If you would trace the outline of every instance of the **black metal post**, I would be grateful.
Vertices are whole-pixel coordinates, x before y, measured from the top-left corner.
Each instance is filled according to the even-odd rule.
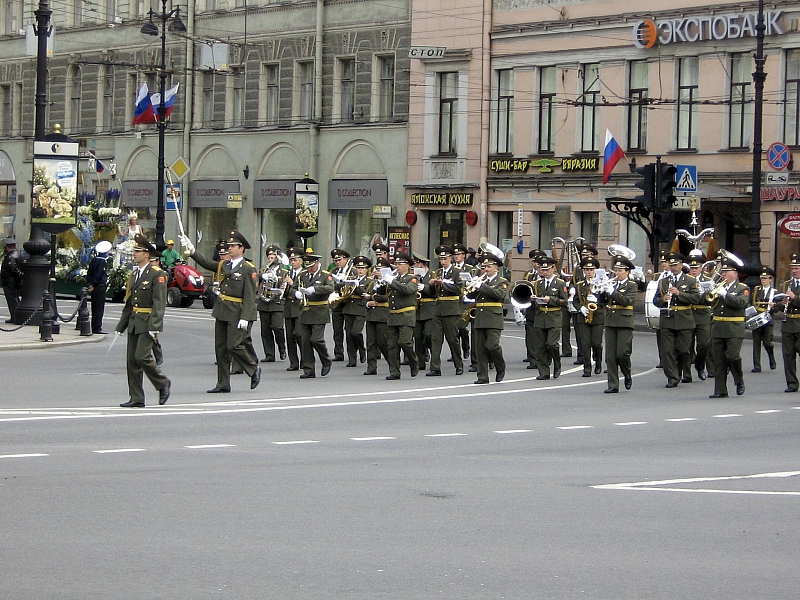
[[[46,289],[43,293],[42,308],[42,317],[39,325],[40,341],[53,341],[52,322],[53,324],[52,314],[50,304],[50,297],[48,292]]]
[[[161,50],[159,80],[160,101],[157,114],[158,142],[158,173],[157,182],[158,186],[156,220],[156,245],[160,252],[165,248],[165,179],[164,175],[165,163],[165,135],[166,125],[165,121],[166,109],[165,103],[166,83],[166,29],[167,19],[172,15],[167,13],[167,0],[161,0],[162,10],[159,16],[161,23]]]
[[[759,0],[756,30],[757,45],[755,57],[755,70],[753,74],[754,88],[753,153],[753,169],[750,234],[749,239],[749,273],[748,284],[756,285],[761,263],[761,182],[762,176],[761,163],[763,150],[762,137],[763,93],[766,76],[764,69],[764,37],[765,33],[764,12],[764,0]]]

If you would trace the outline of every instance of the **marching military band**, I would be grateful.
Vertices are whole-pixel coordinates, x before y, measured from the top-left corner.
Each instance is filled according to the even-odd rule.
[[[497,383],[505,379],[506,365],[501,342],[509,298],[524,328],[527,368],[538,370],[537,380],[558,379],[562,372],[562,357],[571,356],[570,329],[574,329],[582,378],[601,374],[605,365],[608,393],[619,393],[621,376],[626,391],[632,388],[634,304],[640,286],[631,277],[633,252],[617,244],[610,247],[612,277],[601,268],[596,245],[579,243],[575,250],[578,260],[567,273],[558,259],[538,249],[529,253],[533,268],[513,284],[501,275],[506,255],[496,247],[483,243],[477,266],[462,262],[468,250],[461,244],[435,248],[438,268],[430,269],[430,259],[419,253],[396,253],[390,262],[386,246],[374,245],[375,262],[363,255],[353,257],[340,247],[331,251],[332,271],[321,268],[321,257],[308,248],[281,248],[273,244],[266,247],[266,266],[259,271],[243,254],[251,245],[234,229],[222,249],[220,261],[209,260],[196,252],[188,237],[180,241],[197,263],[214,272],[217,383],[208,393],[230,392],[230,366],[248,373],[253,390],[262,377],[249,332],[258,317],[265,362],[290,361],[286,371],[302,371],[300,378],[316,378],[316,359],[321,360],[321,377],[329,374],[333,362],[347,358],[347,368],[367,363],[363,375],[377,375],[381,356],[388,365],[387,381],[402,378],[401,365],[408,365],[411,378],[427,368],[426,376],[442,376],[442,349],[446,341],[456,377],[463,375],[467,356],[477,384],[489,383],[492,368]],[[715,378],[712,398],[728,397],[727,375],[731,374],[737,395],[745,394],[741,349],[747,328],[753,332],[753,373],[761,372],[762,347],[771,370],[777,369],[773,341],[773,315],[782,319],[781,337],[787,393],[800,390],[795,359],[800,352],[800,253],[791,255],[791,278],[778,287],[774,270],[764,265],[754,292],[738,281],[743,262],[725,250],[709,261],[698,248],[685,257],[677,252],[663,252],[650,303],[658,316],[659,358],[669,388],[692,382],[692,366],[700,379]],[[325,337],[327,323],[333,323],[333,356],[328,353]]]

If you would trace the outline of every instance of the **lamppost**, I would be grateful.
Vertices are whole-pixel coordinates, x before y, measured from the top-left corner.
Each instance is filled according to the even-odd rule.
[[[766,76],[764,69],[765,60],[763,47],[766,27],[764,21],[764,0],[759,0],[756,30],[757,45],[754,57],[755,61],[755,70],[752,75],[754,82],[753,169],[749,245],[748,284],[754,287],[758,282],[758,276],[761,265],[760,248],[761,234],[761,179],[762,175],[761,164],[763,147],[762,145],[763,93]]]
[[[179,16],[179,6],[167,12],[167,0],[161,0],[162,8],[161,13],[156,13],[151,9],[148,14],[151,19],[141,27],[141,34],[152,36],[161,36],[161,51],[159,69],[159,88],[160,100],[157,110],[158,150],[157,204],[156,219],[156,236],[155,243],[159,250],[166,248],[164,235],[165,229],[164,221],[165,217],[165,181],[164,177],[165,165],[165,154],[166,108],[165,99],[167,74],[166,69],[166,33],[186,33],[186,28]],[[154,17],[161,22],[160,32],[157,25],[153,21]]]

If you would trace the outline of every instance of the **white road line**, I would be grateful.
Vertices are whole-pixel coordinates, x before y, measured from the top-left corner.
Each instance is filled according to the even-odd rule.
[[[614,425],[620,426],[641,425],[649,423],[647,422],[641,421],[637,421],[635,422],[622,422],[614,423]]]
[[[712,418],[725,418],[740,417],[744,416],[741,414],[737,414],[733,413],[731,414],[726,414],[712,415]]]
[[[46,457],[50,454],[40,453],[30,453],[28,454],[18,454],[0,455],[0,459],[9,458],[20,458],[41,457]]]
[[[575,426],[558,426],[557,429],[567,430],[578,429],[585,429],[594,428],[594,426],[584,425],[577,425]]]
[[[663,487],[677,484],[754,479],[783,478],[794,477],[800,475],[800,471],[789,471],[737,476],[729,476],[681,479],[596,485],[591,487],[595,489],[605,489],[631,491],[661,491],[695,493],[743,494],[750,495],[781,495],[800,496],[800,492],[792,491],[740,490],[701,488]]]
[[[755,411],[756,414],[765,414],[780,413],[783,411],[780,409],[772,409],[768,410],[763,410]]]
[[[291,445],[310,444],[314,444],[321,443],[317,440],[295,440],[291,441],[276,441],[271,444],[278,445]]]
[[[515,430],[499,430],[493,431],[493,433],[498,434],[508,434],[527,433],[532,432],[532,430],[526,429],[519,429]]]
[[[201,449],[216,448],[220,448],[235,447],[235,444],[208,444],[204,445],[190,445],[184,446],[184,448],[191,449]]]
[[[449,437],[464,436],[468,436],[468,434],[464,433],[442,433],[438,434],[425,434],[425,437]]]
[[[93,451],[93,453],[103,454],[108,453],[116,453],[139,452],[143,452],[147,450],[143,448],[122,448],[124,449],[119,449],[97,450]]]
[[[692,421],[696,421],[699,419],[695,418],[672,418],[670,419],[665,419],[665,421],[670,422],[677,422]]]
[[[374,436],[372,437],[351,437],[350,440],[355,441],[370,441],[391,440],[395,440],[397,437],[387,436]]]

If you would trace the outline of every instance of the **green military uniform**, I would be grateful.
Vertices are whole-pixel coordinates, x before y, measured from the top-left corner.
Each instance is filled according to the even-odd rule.
[[[319,356],[322,366],[321,375],[325,377],[331,368],[332,360],[328,353],[325,338],[325,326],[330,320],[330,314],[328,297],[334,290],[334,281],[331,273],[318,267],[315,274],[306,269],[299,275],[295,297],[304,297],[298,322],[301,340],[301,366],[304,372],[301,378],[312,378],[316,376],[315,369],[315,351]],[[306,258],[318,261],[319,257],[307,253]]]
[[[295,297],[294,292],[297,288],[298,281],[298,277],[301,271],[290,268],[286,275],[293,280],[291,284],[287,284],[283,299],[284,309],[284,315],[285,335],[287,354],[290,363],[286,371],[295,371],[299,370],[300,364],[299,354],[301,346],[301,342],[300,331],[298,322],[301,309],[301,301]],[[301,249],[290,249],[288,253],[290,257],[301,257],[303,253]]]
[[[538,351],[535,345],[534,325],[536,317],[538,313],[536,304],[534,300],[529,308],[524,309],[525,324],[524,325],[525,334],[526,356],[528,363],[529,361],[528,369],[536,369],[539,362]],[[539,275],[537,267],[539,263],[526,273],[523,279],[533,284],[539,279]],[[532,250],[528,256],[533,260],[538,260],[546,255],[536,250]]]
[[[566,283],[554,274],[550,279],[542,277],[534,283],[534,297],[539,298],[550,297],[546,304],[537,304],[536,308],[537,312],[533,326],[533,347],[539,373],[538,379],[550,379],[550,365],[551,359],[553,364],[553,378],[559,378],[561,371],[561,358],[559,345],[561,334],[562,317],[561,310],[566,303],[568,293]],[[543,264],[554,265],[552,259],[546,257]]]
[[[344,361],[345,334],[345,318],[343,310],[344,303],[331,304],[330,310],[334,344],[332,361]],[[355,272],[348,260],[345,267],[332,269],[330,272],[334,279],[334,292],[341,295],[343,287],[349,285],[344,281],[354,279]],[[335,260],[339,257],[349,259],[351,255],[346,251],[336,247],[331,253],[331,258]],[[350,362],[355,362],[356,358],[356,353],[348,356]]]
[[[579,355],[582,360],[584,377],[590,377],[592,373],[592,363],[594,359],[595,371],[598,375],[602,370],[602,340],[605,321],[605,306],[592,290],[592,282],[585,278],[583,269],[581,269],[581,278],[576,280],[574,285],[575,293],[571,303],[576,310],[577,318],[575,328],[579,351]],[[584,268],[598,268],[599,264],[595,258],[586,259],[581,263]]]
[[[707,301],[707,294],[700,285],[700,297],[698,302],[691,307],[695,323],[693,338],[694,365],[700,379],[706,379],[706,369],[709,377],[714,377],[713,358],[710,333],[711,323],[711,308]],[[705,256],[690,258],[690,265],[702,266],[705,261]],[[711,281],[709,277],[701,273],[696,279],[699,285],[705,282]]]
[[[700,292],[696,279],[679,271],[678,275],[671,273],[660,280],[656,294],[653,301],[656,306],[661,309],[659,322],[661,331],[661,355],[664,374],[667,378],[666,388],[675,388],[681,381],[685,383],[691,382],[691,346],[692,332],[695,326],[692,307],[700,302]],[[683,265],[684,257],[676,252],[670,252],[665,256],[671,265]],[[679,291],[666,300],[672,287]]]
[[[441,284],[437,284],[433,286],[437,298],[434,307],[433,328],[431,338],[431,350],[430,369],[427,375],[441,375],[441,351],[445,339],[449,347],[457,375],[463,374],[463,357],[460,346],[459,333],[462,312],[461,301],[461,270],[451,265],[450,267],[437,269],[432,277],[446,280]],[[437,255],[441,256],[441,252],[452,253],[452,250],[446,247],[437,247]]]
[[[619,389],[619,371],[623,374],[626,389],[630,389],[632,385],[632,371],[631,360],[634,323],[634,303],[638,289],[637,284],[628,276],[633,265],[629,260],[621,257],[615,257],[613,269],[625,268],[628,272],[623,280],[619,280],[615,283],[609,283],[607,288],[597,296],[606,305],[605,326],[605,345],[608,387],[604,393],[617,393]]]
[[[783,283],[782,290],[783,294],[791,290],[796,296],[792,299],[787,299],[779,304],[778,308],[785,313],[785,319],[782,324],[781,329],[782,354],[787,385],[786,392],[797,392],[800,385],[798,381],[796,366],[796,356],[800,351],[800,278],[792,278]],[[800,254],[792,253],[790,263],[790,267],[800,266]]]
[[[737,388],[737,395],[744,394],[744,386],[742,364],[740,353],[745,333],[745,311],[750,302],[750,291],[747,285],[735,281],[726,287],[712,301],[712,317],[711,334],[713,350],[715,378],[714,394],[710,397],[727,397],[727,374],[729,369]],[[728,261],[724,259],[722,267],[723,271],[727,265],[731,270],[736,270],[736,265],[728,265]]]
[[[509,287],[509,282],[499,274],[495,274],[479,286],[474,305],[476,312],[473,324],[475,336],[476,363],[478,379],[474,383],[489,383],[489,362],[493,363],[496,371],[496,382],[502,381],[505,375],[506,367],[500,339],[504,327],[503,306]],[[502,260],[493,256],[483,258],[495,263],[498,267],[502,267]]]
[[[416,376],[418,372],[417,360],[413,345],[413,335],[416,322],[416,298],[419,280],[415,275],[408,273],[404,275],[397,275],[388,285],[389,316],[387,326],[389,375],[387,379],[400,379],[400,354],[401,348],[409,363],[412,377]],[[402,253],[396,253],[395,258],[395,264],[404,261],[409,265],[412,258]]]
[[[387,323],[389,316],[389,306],[386,286],[380,280],[372,278],[366,284],[365,294],[368,305],[366,323],[367,369],[363,375],[377,375],[377,362],[382,353],[387,362],[389,360],[387,330]],[[389,263],[380,258],[377,267],[389,267]]]
[[[464,358],[470,356],[470,363],[474,368],[474,347],[471,352],[470,341],[470,321],[462,319],[458,323],[458,332],[461,343]],[[478,270],[474,269],[468,264],[465,261],[468,249],[464,244],[457,243],[453,245],[454,257],[452,266],[462,271],[467,272],[474,276],[479,275]],[[463,303],[462,297],[462,311],[471,307]],[[456,255],[461,257],[460,262],[456,259]]]
[[[366,302],[363,296],[366,292],[366,287],[370,280],[367,276],[360,277],[355,267],[362,266],[368,268],[372,266],[371,260],[364,256],[358,256],[353,259],[354,267],[352,277],[355,283],[351,285],[349,299],[342,301],[342,312],[344,316],[345,343],[347,348],[348,362],[347,367],[356,367],[356,357],[363,364],[366,360],[366,348],[364,340],[364,331],[367,313]]]
[[[127,407],[145,407],[145,396],[143,388],[143,377],[145,374],[151,383],[160,393],[160,404],[164,403],[169,394],[170,381],[162,372],[153,358],[153,348],[154,336],[150,333],[163,331],[163,320],[166,304],[167,274],[156,265],[148,264],[135,271],[129,277],[125,302],[121,316],[115,330],[119,333],[128,332],[127,342],[126,365],[130,402],[121,405]],[[149,251],[156,253],[156,249],[141,236],[136,236],[137,248],[146,243]]]
[[[773,342],[774,336],[774,325],[771,319],[765,324],[751,330],[752,338],[753,367],[752,372],[761,372],[761,346],[763,345],[768,357],[770,369],[775,371],[776,365]],[[770,285],[759,285],[754,287],[751,299],[752,304],[759,314],[774,314],[774,309],[770,305],[776,292],[775,286]],[[774,278],[775,273],[770,267],[762,267],[761,277],[767,277]]]
[[[261,325],[260,329],[262,346],[265,357],[262,362],[274,362],[276,358],[276,346],[281,360],[286,359],[286,344],[284,332],[284,303],[282,286],[285,270],[276,256],[277,264],[262,270],[259,274],[259,280],[257,308]],[[280,250],[270,245],[267,249],[267,255],[276,253]]]
[[[437,298],[437,292],[430,283],[432,272],[428,269],[419,279],[419,295],[414,336],[415,346],[419,369],[425,369],[425,363],[430,359],[434,327],[435,305]],[[417,262],[422,262],[427,265],[428,260],[415,252],[411,254]]]

